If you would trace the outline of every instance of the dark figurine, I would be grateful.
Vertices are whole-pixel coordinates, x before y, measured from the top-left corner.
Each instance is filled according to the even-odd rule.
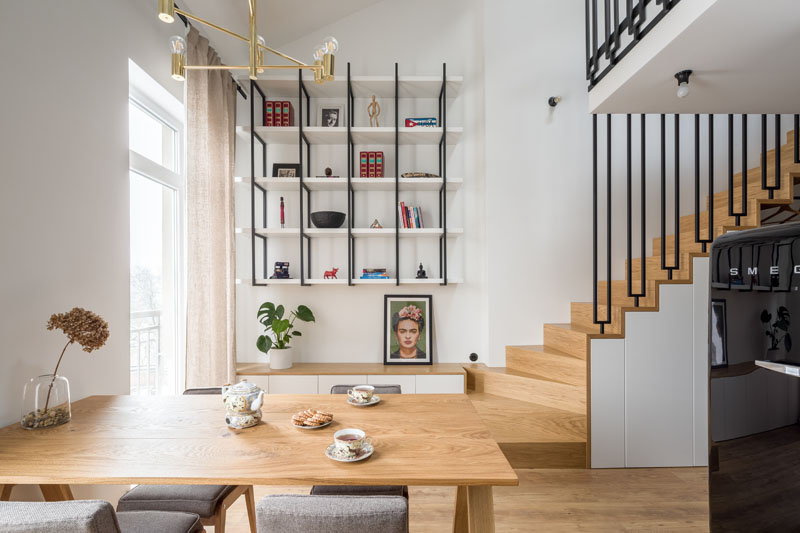
[[[421,264],[420,262],[419,269],[416,275],[416,279],[427,279],[426,271],[423,268],[422,262]]]
[[[324,172],[326,177],[331,177],[332,175],[332,170],[330,167],[326,167]]]

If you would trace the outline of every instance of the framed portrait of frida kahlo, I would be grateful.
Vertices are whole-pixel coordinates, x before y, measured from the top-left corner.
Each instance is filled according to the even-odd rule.
[[[385,295],[384,310],[384,365],[431,365],[433,360],[432,325],[432,295]]]

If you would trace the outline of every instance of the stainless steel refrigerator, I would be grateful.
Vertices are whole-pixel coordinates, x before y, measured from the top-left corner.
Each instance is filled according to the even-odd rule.
[[[758,532],[763,531],[800,531],[800,355],[800,224],[787,224],[726,234],[715,241],[710,251],[709,376],[709,478],[710,526],[712,531]]]

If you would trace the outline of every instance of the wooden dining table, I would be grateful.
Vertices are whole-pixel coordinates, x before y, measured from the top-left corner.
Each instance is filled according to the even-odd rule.
[[[18,423],[0,429],[0,494],[7,500],[10,484],[39,484],[47,500],[72,499],[71,484],[216,484],[243,485],[381,485],[456,486],[454,532],[494,532],[493,486],[517,486],[518,478],[465,394],[383,395],[379,404],[367,407],[348,406],[345,395],[264,395],[261,423],[248,429],[234,430],[225,425],[225,409],[219,396],[94,396],[72,403],[72,421],[54,428],[26,431]],[[333,433],[342,428],[359,428],[373,439],[374,453],[365,460],[347,463],[333,461],[323,453],[333,441]],[[292,426],[291,415],[311,407],[334,413],[333,424],[320,429],[300,429]]]

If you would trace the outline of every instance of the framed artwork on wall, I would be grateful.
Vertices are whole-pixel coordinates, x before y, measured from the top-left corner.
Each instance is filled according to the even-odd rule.
[[[718,368],[728,366],[727,342],[726,299],[712,299],[711,307],[710,342],[710,350],[711,368]]]
[[[325,104],[319,103],[317,109],[318,125],[322,127],[343,127],[345,124],[344,106],[338,105]]]
[[[384,308],[384,365],[432,365],[432,325],[432,295],[385,295]]]
[[[272,173],[273,177],[300,177],[300,164],[278,163],[274,163]]]

